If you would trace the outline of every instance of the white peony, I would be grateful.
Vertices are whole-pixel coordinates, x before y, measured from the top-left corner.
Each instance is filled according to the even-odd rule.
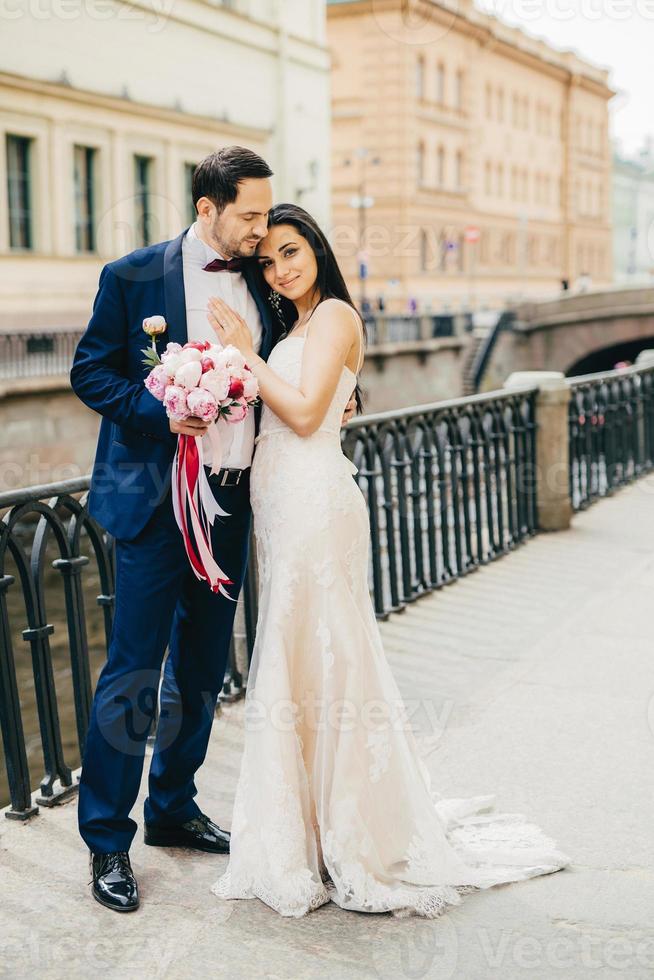
[[[183,364],[193,362],[200,362],[203,355],[197,348],[191,347],[182,350],[179,355],[180,363]]]
[[[173,353],[162,358],[162,366],[169,378],[173,379],[180,364],[180,355],[177,353]]]
[[[174,379],[176,385],[190,389],[196,387],[202,376],[202,369],[201,364],[197,361],[190,361],[192,362],[183,363],[177,368]]]
[[[230,384],[230,376],[225,370],[215,369],[204,373],[200,379],[199,386],[210,392],[219,403],[225,400],[228,395]]]
[[[224,352],[227,357],[227,363],[228,367],[237,371],[241,371],[245,367],[246,361],[243,355],[237,348],[232,345],[230,345],[225,348]]]

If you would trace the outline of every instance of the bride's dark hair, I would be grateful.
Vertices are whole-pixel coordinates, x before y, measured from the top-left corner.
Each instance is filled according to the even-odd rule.
[[[288,203],[282,203],[274,206],[269,213],[269,228],[280,225],[291,225],[307,240],[315,255],[317,266],[316,290],[319,296],[317,306],[326,299],[335,298],[343,301],[359,313],[352,299],[332,249],[325,235],[313,217],[299,206]],[[297,311],[294,303],[277,293],[268,286],[257,263],[262,294],[272,303],[283,333],[287,333],[297,318]],[[355,393],[357,411],[362,412],[362,399],[360,387],[357,382]],[[365,342],[366,334],[365,321],[361,318]]]

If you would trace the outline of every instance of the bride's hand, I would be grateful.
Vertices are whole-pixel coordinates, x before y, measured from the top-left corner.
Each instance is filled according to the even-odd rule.
[[[251,333],[244,319],[219,298],[210,297],[207,315],[209,322],[215,331],[219,341],[224,347],[231,345],[235,347],[247,358],[255,354]]]

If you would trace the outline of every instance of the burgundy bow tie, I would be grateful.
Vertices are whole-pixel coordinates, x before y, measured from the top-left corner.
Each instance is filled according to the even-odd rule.
[[[243,265],[243,260],[239,258],[227,260],[219,259],[214,260],[204,267],[203,271],[214,272],[222,271],[235,272],[241,272]]]

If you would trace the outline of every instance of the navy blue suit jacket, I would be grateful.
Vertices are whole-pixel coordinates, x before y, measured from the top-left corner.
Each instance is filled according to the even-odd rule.
[[[73,389],[83,402],[102,416],[89,498],[89,513],[115,538],[130,540],[137,536],[167,492],[177,437],[171,433],[165,409],[143,386],[148,370],[143,364],[142,350],[151,344],[142,327],[143,319],[155,315],[163,315],[168,325],[168,331],[157,340],[158,349],[163,350],[168,342],[187,343],[186,305],[183,279],[182,246],[185,231],[176,239],[138,250],[105,266],[101,273],[91,319],[76,351],[70,377]],[[261,356],[267,358],[276,339],[271,310],[256,287],[256,270],[253,263],[245,263],[244,275],[258,307],[263,328]]]

